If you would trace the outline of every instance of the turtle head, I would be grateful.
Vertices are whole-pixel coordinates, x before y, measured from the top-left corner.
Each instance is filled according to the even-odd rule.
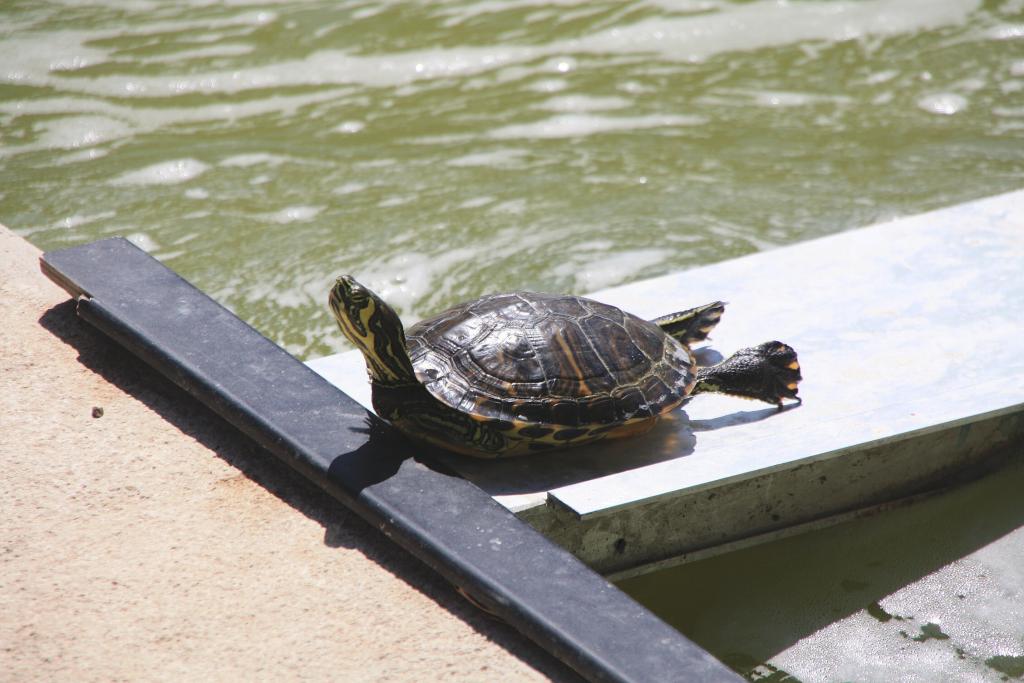
[[[403,326],[397,313],[376,294],[348,275],[342,275],[336,279],[329,296],[329,306],[343,334],[363,353],[372,381],[379,384],[393,386],[418,383],[408,354]]]

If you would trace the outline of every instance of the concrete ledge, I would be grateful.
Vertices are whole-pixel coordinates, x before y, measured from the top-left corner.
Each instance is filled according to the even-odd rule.
[[[1024,440],[1024,355],[1020,340],[1024,295],[1024,190],[592,294],[646,318],[720,298],[731,303],[705,356],[711,359],[773,337],[787,341],[799,350],[805,379],[801,389],[804,405],[784,412],[726,397],[699,397],[643,438],[525,460],[481,462],[452,455],[448,464],[599,571],[621,577],[730,544],[841,515],[937,487],[955,475],[983,465],[1003,446]],[[351,353],[311,362],[310,366],[368,407],[369,397],[361,356]]]
[[[579,680],[566,667],[516,632],[478,612],[441,579],[355,515],[278,462],[179,389],[78,319],[66,294],[39,273],[39,251],[0,226],[0,556],[0,680],[205,680],[418,681],[431,680]]]

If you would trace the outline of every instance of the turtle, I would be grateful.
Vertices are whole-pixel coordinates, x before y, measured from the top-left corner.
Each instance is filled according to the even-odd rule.
[[[329,306],[343,334],[364,356],[372,388],[372,402],[375,413],[412,439],[474,457],[499,458],[537,453],[647,432],[661,416],[698,393],[716,392],[760,400],[783,408],[785,398],[799,402],[798,385],[802,378],[796,352],[788,345],[774,340],[738,352],[718,364],[697,366],[691,346],[706,339],[726,308],[720,300],[648,321],[608,304],[580,296],[521,291],[489,295],[453,307],[416,324],[406,332],[396,312],[382,298],[347,274],[337,278],[329,294]]]

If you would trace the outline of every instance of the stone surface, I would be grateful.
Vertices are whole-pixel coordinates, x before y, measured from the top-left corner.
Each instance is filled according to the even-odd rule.
[[[38,273],[38,250],[0,227],[0,468],[0,678],[15,680],[406,680],[575,680],[575,676],[527,640],[466,604],[449,586],[347,510],[277,462],[157,374],[78,320],[66,294]]]
[[[597,569],[620,576],[641,567],[915,493],[988,456],[995,447],[1024,438],[1024,348],[1020,340],[1024,295],[1024,190],[595,293],[591,296],[648,318],[717,299],[730,303],[702,356],[711,362],[740,348],[775,338],[791,343],[801,355],[803,405],[780,412],[769,406],[721,396],[699,396],[643,437],[529,459],[490,462],[452,456],[448,464]],[[354,352],[312,362],[310,366],[367,405],[370,398],[360,355]]]

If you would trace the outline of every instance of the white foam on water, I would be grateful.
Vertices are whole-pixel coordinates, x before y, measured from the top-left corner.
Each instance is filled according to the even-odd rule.
[[[873,73],[865,79],[866,83],[871,85],[884,83],[890,81],[895,78],[901,73],[898,70],[890,69]]]
[[[188,188],[184,194],[186,198],[201,200],[209,198],[210,194],[206,189],[202,188]]]
[[[273,167],[279,166],[284,163],[292,161],[289,157],[267,153],[248,153],[227,157],[218,162],[217,166],[228,167],[240,167],[244,168],[259,165],[267,165]]]
[[[386,10],[386,7],[382,5],[377,7],[371,6],[367,6],[354,11],[351,16],[354,19],[366,19],[377,15]]]
[[[241,43],[220,43],[198,48],[184,49],[155,56],[151,56],[138,60],[141,64],[172,64],[195,59],[207,59],[217,57],[230,57],[250,54],[255,51],[255,47],[249,44]]]
[[[852,103],[852,98],[845,96],[816,94],[803,92],[737,89],[733,88],[718,88],[697,99],[698,103],[705,105],[736,106],[746,107],[751,105],[764,107],[777,108],[800,107],[820,104],[843,105]]]
[[[207,0],[203,2],[198,2],[191,0],[188,4],[194,7],[205,6],[221,7],[226,6],[240,6],[245,7],[246,11],[223,17],[202,17],[192,21],[160,21],[143,24],[137,30],[121,31],[120,34],[139,35],[160,34],[188,29],[202,31],[212,28],[219,28],[245,26],[259,27],[275,22],[280,17],[276,12],[263,9],[248,9],[266,3],[256,2],[249,2],[245,0]]]
[[[333,131],[348,134],[357,133],[361,131],[365,128],[366,124],[361,121],[350,120],[343,122],[334,128]]]
[[[633,101],[620,97],[608,96],[602,97],[583,95],[564,95],[551,98],[537,105],[536,108],[558,112],[584,112],[612,110],[626,108],[632,105]]]
[[[377,206],[381,208],[391,208],[411,203],[417,199],[417,195],[394,195],[383,199],[377,203]]]
[[[410,144],[423,145],[457,145],[475,140],[475,135],[471,133],[451,133],[453,134],[429,135],[424,135],[405,139],[404,141]]]
[[[989,85],[984,78],[977,77],[973,77],[958,81],[950,86],[954,89],[973,93],[985,88]]]
[[[573,258],[564,262],[553,268],[554,274],[574,281],[573,290],[585,292],[598,290],[635,279],[649,273],[651,268],[671,257],[673,250],[654,248],[625,250],[606,256],[595,255],[589,258],[585,252],[581,258]]]
[[[160,3],[153,0],[119,0],[118,7],[124,11],[150,11],[160,8]],[[97,3],[93,0],[61,0],[60,5],[62,8],[85,7],[95,7]]]
[[[668,127],[694,126],[706,123],[706,118],[698,116],[656,114],[631,117],[613,117],[588,114],[561,114],[539,121],[526,124],[516,124],[499,128],[490,132],[489,137],[497,139],[513,139],[520,138],[543,139],[581,137],[602,133]]]
[[[1013,120],[1009,121],[1003,121],[996,124],[992,129],[993,134],[1000,135],[1006,133],[1017,133],[1020,131],[1024,131],[1024,121],[1016,121]]]
[[[92,214],[75,214],[64,218],[54,224],[54,227],[63,228],[73,228],[78,226],[113,217],[116,215],[116,211],[105,211]]]
[[[332,193],[339,195],[345,195],[360,192],[370,186],[366,183],[353,181],[344,184],[334,189]]]
[[[981,0],[890,0],[836,1],[824,3],[790,2],[783,0],[757,0],[740,5],[731,5],[716,12],[668,18],[648,18],[629,25],[612,27],[574,41],[577,51],[607,53],[651,53],[673,61],[699,60],[725,52],[756,49],[812,41],[839,41],[900,34],[964,23],[970,14],[981,6]]]
[[[580,251],[599,252],[609,252],[615,248],[616,244],[612,240],[602,239],[591,239],[582,244],[577,247]]]
[[[475,197],[464,201],[459,204],[457,208],[466,209],[478,208],[493,203],[496,199],[491,196],[483,196],[479,197]]]
[[[512,10],[533,7],[568,7],[586,5],[586,0],[478,0],[470,4],[462,4],[456,3],[449,6],[438,7],[442,16],[447,17],[444,22],[444,27],[453,27],[486,14],[495,14]]]
[[[398,160],[393,158],[382,158],[366,161],[362,161],[352,164],[352,167],[358,169],[372,169],[393,167],[399,164]]]
[[[300,95],[274,96],[232,104],[218,104],[185,108],[129,107],[87,97],[60,97],[13,101],[0,100],[0,111],[11,116],[66,114],[70,116],[90,117],[93,131],[102,131],[103,142],[126,139],[174,125],[215,121],[232,121],[274,113],[283,116],[292,116],[299,109],[308,105],[337,100],[349,91],[342,89],[332,89]],[[25,144],[0,146],[0,157],[46,149],[49,143],[61,137],[47,138],[44,134],[41,138]],[[86,157],[66,157],[73,162]],[[58,130],[60,123],[52,123],[53,130]]]
[[[968,106],[968,102],[967,98],[961,95],[953,93],[938,93],[921,97],[917,102],[917,106],[921,109],[930,113],[949,116],[958,113],[963,110]]]
[[[405,322],[411,322],[416,316],[418,305],[424,302],[423,309],[428,311],[433,309],[429,302],[440,300],[448,295],[451,283],[450,274],[457,265],[478,260],[482,257],[486,257],[493,245],[485,251],[479,247],[450,248],[438,253],[430,253],[415,251],[402,251],[362,265],[355,274],[358,279],[377,293],[400,312]]]
[[[82,32],[62,31],[47,31],[43,41],[40,36],[27,33],[6,36],[0,39],[0,82],[45,85],[52,81],[51,72],[72,70],[103,63],[109,59],[107,51],[84,44],[93,36]]]
[[[1024,117],[1024,106],[1020,106],[1016,107],[995,107],[992,109],[992,113],[997,116],[1004,117]]]
[[[991,27],[987,30],[986,34],[990,39],[1003,41],[1006,40],[1015,40],[1024,38],[1024,24],[1003,24]]]
[[[563,74],[571,72],[577,69],[578,65],[578,61],[574,57],[566,56],[559,56],[548,61],[546,67],[548,70]],[[558,51],[563,53],[564,49]]]
[[[53,158],[54,164],[59,165],[89,161],[97,159],[105,156],[109,153],[106,149],[90,148]],[[0,157],[5,156],[4,152],[9,150],[4,150],[0,149]]]
[[[647,183],[648,179],[644,176],[635,176],[627,174],[589,174],[582,177],[582,181],[588,184],[599,185],[629,185],[634,184],[643,185]],[[687,178],[693,179],[692,174]]]
[[[500,202],[489,209],[489,213],[498,214],[522,215],[526,212],[527,206],[527,200],[522,198]]]
[[[135,232],[126,236],[126,239],[145,251],[151,253],[158,249],[160,245],[152,237],[145,233],[141,232]]]
[[[511,148],[502,148],[494,150],[469,154],[447,160],[446,165],[460,167],[475,167],[480,166],[498,168],[521,167],[522,158],[527,154],[526,150]]]
[[[324,293],[330,289],[330,279],[316,274],[297,272],[282,273],[274,271],[257,278],[250,277],[243,273],[230,278],[219,292],[219,296],[225,299],[236,300],[240,299],[251,302],[257,301],[266,303],[275,309],[286,309],[314,305],[323,305],[325,298]]]
[[[646,0],[645,4],[657,7],[676,14],[706,12],[728,6],[730,0]]]
[[[136,36],[153,36],[176,32],[192,33],[193,43],[213,28],[261,25],[275,21],[275,13],[264,11],[248,11],[225,17],[207,17],[192,21],[153,21],[107,29],[81,30],[48,30],[43,33],[36,33],[30,29],[0,38],[0,81],[54,86],[66,90],[76,79],[61,78],[61,72],[73,72],[86,67],[106,63],[115,59],[109,50],[98,48],[94,45],[103,40]],[[224,36],[218,34],[212,39],[219,40]],[[79,79],[86,82],[93,79]],[[84,89],[90,93],[96,90]]]
[[[707,229],[714,235],[729,240],[736,240],[748,243],[753,246],[756,250],[765,251],[780,246],[772,241],[759,236],[747,226],[740,224],[728,222],[720,217],[716,220],[708,224]]]
[[[530,83],[527,87],[528,90],[545,93],[553,93],[563,91],[569,86],[568,81],[560,78],[546,78]]]
[[[68,116],[44,120],[34,126],[41,131],[35,146],[51,149],[69,149],[90,147],[130,135],[133,131],[132,125],[111,117],[92,115],[83,115],[79,116]]]
[[[754,103],[761,106],[776,107],[797,107],[823,103],[836,104],[845,104],[851,102],[851,98],[843,96],[827,96],[809,93],[773,91],[763,91],[752,94]]]
[[[617,89],[633,95],[644,94],[652,92],[656,89],[636,81],[625,81],[617,86]]]
[[[756,0],[750,3],[722,5],[712,12],[664,17],[650,17],[628,24],[621,24],[575,38],[538,45],[463,46],[378,54],[353,54],[338,50],[320,50],[298,59],[236,69],[174,75],[114,74],[69,78],[52,73],[51,65],[74,69],[111,60],[108,52],[94,47],[95,41],[114,35],[112,31],[51,31],[43,42],[37,36],[0,39],[0,81],[16,82],[119,97],[163,97],[189,93],[236,93],[254,89],[349,84],[377,87],[405,85],[420,80],[468,76],[546,58],[540,69],[553,74],[566,74],[578,70],[577,54],[652,54],[671,61],[692,61],[727,52],[815,41],[837,41],[906,33],[963,23],[982,0],[836,0],[826,3]],[[132,32],[134,36],[170,30],[203,32],[209,22],[154,22]],[[226,26],[269,23],[277,18],[272,12],[243,13],[214,22]],[[1024,36],[1024,25],[1011,24],[993,29],[995,38],[1008,39]]]
[[[303,222],[311,220],[321,213],[325,207],[321,206],[310,206],[299,205],[287,207],[267,216],[270,220],[277,223],[286,224],[296,222]]]
[[[224,7],[246,7],[263,6],[286,5],[295,5],[295,0],[180,0],[177,4],[198,8],[209,7],[219,8]],[[257,18],[259,14],[269,14],[265,11],[256,13]],[[275,17],[274,13],[268,13]]]
[[[523,80],[537,76],[537,67],[517,64],[501,68],[495,73],[489,74],[489,79],[496,83],[506,83]],[[488,82],[481,79],[482,82]]]
[[[108,183],[115,186],[136,185],[160,185],[181,183],[195,178],[209,170],[209,165],[191,158],[185,158],[158,163],[137,170],[131,171],[111,179]]]
[[[354,84],[372,87],[395,87],[421,80],[462,76],[496,68],[508,63],[528,60],[537,55],[539,49],[531,47],[496,46],[487,48],[471,47],[414,51],[370,56],[352,55],[336,50],[321,50],[301,59],[282,61],[259,66],[173,76],[111,75],[62,81],[58,84],[51,78],[37,78],[41,85],[51,85],[65,89],[122,97],[164,97],[185,94],[239,93],[256,89]]]

